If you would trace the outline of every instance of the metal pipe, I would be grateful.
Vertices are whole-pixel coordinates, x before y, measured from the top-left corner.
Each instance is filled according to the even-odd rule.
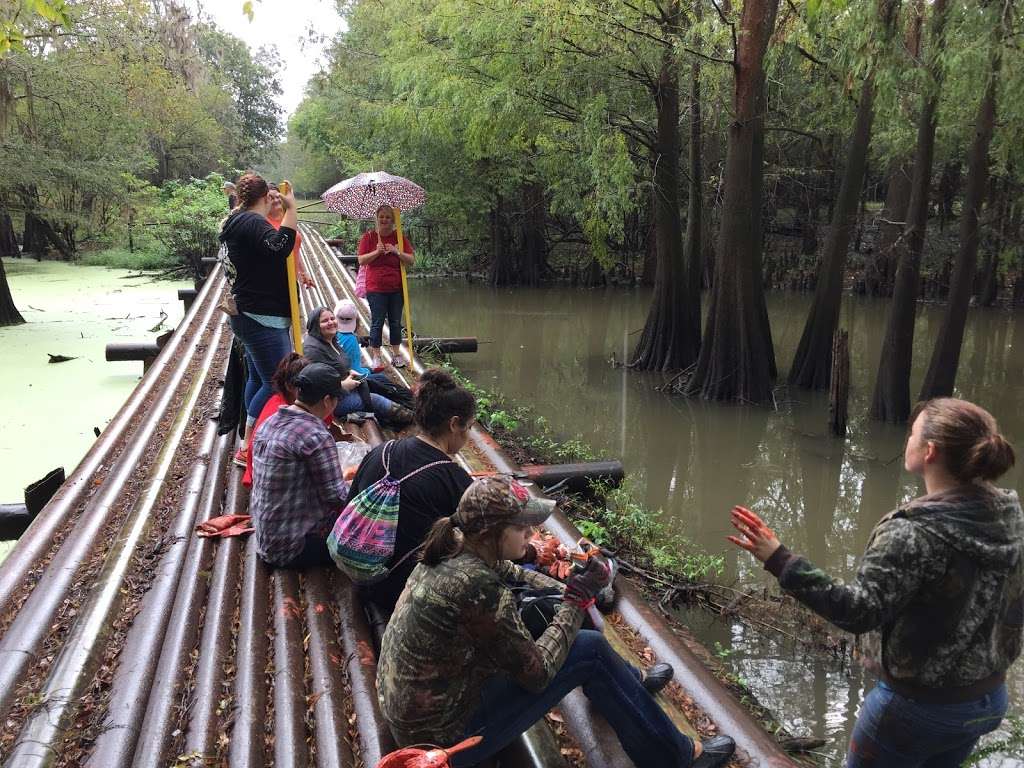
[[[294,570],[277,568],[271,572],[274,637],[273,642],[274,678],[274,768],[304,768],[310,762],[304,721],[305,701],[302,612],[298,573]]]
[[[306,601],[306,624],[309,635],[308,650],[311,675],[310,706],[313,716],[317,763],[318,768],[351,768],[356,764],[348,739],[348,726],[345,708],[347,695],[342,672],[344,655],[337,641],[325,569],[315,569],[304,574]]]
[[[361,760],[364,766],[375,766],[383,756],[396,748],[389,729],[380,712],[377,698],[376,681],[377,666],[371,634],[355,588],[351,581],[339,573],[334,573],[333,592],[337,603],[339,618],[339,639],[346,661],[352,706],[356,719]]]
[[[155,413],[154,394],[178,381],[182,363],[192,359],[216,305],[216,299],[225,283],[222,268],[218,266],[166,347],[167,354],[159,357],[65,482],[0,565],[0,616],[10,610],[23,585],[34,582],[29,576],[43,557],[53,546],[61,531],[69,529],[69,524],[79,504],[96,490],[95,475],[103,468],[109,466],[137,416],[142,413],[147,420]],[[6,705],[0,701],[0,713],[6,709]],[[175,372],[165,376],[170,369]]]
[[[136,724],[139,735],[132,749],[134,756],[132,764],[136,768],[165,766],[172,733],[176,729],[175,716],[187,670],[189,654],[195,646],[200,629],[200,613],[207,594],[209,579],[203,575],[209,570],[215,539],[199,538],[190,530],[190,543],[185,562],[178,579],[178,589],[160,646],[142,659],[150,663],[158,655],[155,675],[148,692],[148,702],[141,694]],[[217,437],[201,502],[192,522],[197,523],[210,518],[214,510],[219,510],[226,478],[229,471],[232,442],[230,434]],[[100,755],[95,768],[105,768],[115,763],[102,761],[103,752],[98,743],[93,755]]]
[[[32,522],[33,517],[29,512],[25,504],[0,504],[0,541],[16,540],[22,535]]]
[[[215,325],[205,352],[154,466],[148,474],[144,492],[137,498],[129,511],[119,534],[106,557],[95,588],[77,615],[40,691],[40,696],[47,706],[35,710],[28,718],[10,752],[7,765],[19,768],[48,765],[56,756],[56,751],[81,692],[91,679],[101,645],[113,622],[113,615],[120,605],[122,586],[137,548],[153,519],[152,513],[171,478],[170,474],[177,453],[218,351],[224,325],[223,321]],[[17,665],[21,674],[27,665],[23,661]],[[29,615],[24,609],[18,616]],[[141,442],[137,437],[133,448]]]
[[[246,542],[239,609],[240,618],[236,649],[237,664],[234,691],[234,726],[231,733],[228,755],[228,768],[249,768],[266,765],[264,740],[267,694],[264,675],[267,658],[268,586],[268,568],[257,556],[255,537],[251,535]]]
[[[604,460],[600,461],[546,465],[541,464],[521,465],[518,471],[525,477],[545,489],[564,482],[564,487],[573,492],[586,492],[593,481],[604,481],[618,488],[624,477],[624,467],[620,460]]]
[[[188,311],[198,295],[198,290],[194,288],[187,288],[183,289],[178,289],[177,294],[178,299],[184,303],[185,310]]]
[[[218,720],[218,703],[223,695],[224,668],[229,661],[233,615],[238,604],[239,562],[244,540],[236,538],[218,539],[200,641],[185,736],[184,754],[199,754],[205,762],[212,762],[217,754]],[[160,761],[164,749],[143,749],[144,743],[158,739],[167,740],[172,729],[163,724],[171,721],[171,709],[161,700],[161,708],[155,712],[151,702],[136,757],[137,768],[161,768],[166,764]],[[246,510],[246,496],[238,474],[231,469],[229,463],[227,494],[223,514],[244,514]]]
[[[479,343],[477,337],[434,337],[416,336],[413,340],[414,350],[448,354],[449,353],[477,353]],[[368,345],[368,336],[358,336],[359,344],[364,347]]]
[[[110,342],[105,347],[105,361],[137,361],[152,362],[160,352],[160,346],[155,342]]]
[[[200,570],[208,569],[210,552],[205,540],[195,536],[193,530],[205,497],[217,492],[216,476],[209,473],[223,468],[225,455],[230,446],[227,436],[217,439],[217,422],[210,420],[207,424],[180,503],[180,510],[169,529],[169,543],[157,567],[153,581],[127,634],[113,678],[102,729],[95,742],[86,765],[101,768],[126,765],[130,762],[142,727],[148,699],[155,694],[173,696],[173,683],[168,691],[167,682],[177,680],[185,656],[178,654],[177,664],[168,669],[160,652],[172,635],[184,644],[186,637],[197,634],[198,601],[190,623],[179,613],[177,623],[170,624],[172,612],[181,610],[178,604],[194,593],[200,582],[205,590],[205,580],[199,577]]]

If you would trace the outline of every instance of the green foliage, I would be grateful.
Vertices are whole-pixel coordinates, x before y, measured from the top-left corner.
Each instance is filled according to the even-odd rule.
[[[218,174],[211,174],[203,179],[194,179],[187,183],[169,181],[161,188],[159,200],[152,212],[157,222],[151,233],[163,246],[171,263],[191,266],[196,275],[200,272],[202,258],[217,255],[219,226],[226,214],[225,199],[221,189],[224,179]]]
[[[1017,715],[1012,715],[1005,718],[1000,726],[1001,730],[1006,732],[1005,736],[993,740],[973,752],[965,763],[968,767],[978,765],[988,758],[996,755],[1015,757],[1019,760],[1024,759],[1024,717]]]
[[[177,266],[164,250],[151,248],[139,249],[132,252],[125,248],[118,247],[94,251],[85,252],[78,262],[86,266],[101,266],[113,268],[148,271],[153,270],[161,270]]]

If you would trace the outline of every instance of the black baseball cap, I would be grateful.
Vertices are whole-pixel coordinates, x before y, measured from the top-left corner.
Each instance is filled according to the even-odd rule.
[[[341,385],[341,378],[337,369],[333,366],[323,363],[311,363],[301,370],[295,379],[295,384],[298,390],[300,401],[311,405],[329,394],[339,399],[345,395]]]

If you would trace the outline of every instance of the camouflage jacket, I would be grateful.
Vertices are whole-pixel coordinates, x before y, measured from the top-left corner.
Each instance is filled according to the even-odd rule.
[[[873,531],[854,580],[846,585],[782,547],[764,564],[787,592],[841,628],[857,634],[867,633],[863,647],[866,662],[891,679],[929,688],[963,687],[1005,671],[1020,653],[1024,610],[1024,518],[1016,493],[976,483],[915,499],[883,517]]]
[[[558,581],[502,560],[493,569],[475,555],[465,552],[433,567],[420,563],[412,573],[383,636],[377,679],[380,708],[400,746],[422,742],[448,747],[461,739],[474,711],[479,707],[482,686],[490,677],[503,674],[532,692],[544,689],[562,665],[583,620],[582,610],[564,603],[543,635],[535,642],[522,623],[515,599],[505,583],[524,582],[537,587],[562,586]]]

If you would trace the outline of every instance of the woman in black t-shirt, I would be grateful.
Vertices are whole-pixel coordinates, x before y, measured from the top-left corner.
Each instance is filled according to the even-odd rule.
[[[459,385],[449,373],[436,369],[429,369],[421,376],[415,395],[415,422],[421,431],[417,436],[396,440],[389,450],[391,477],[400,478],[427,464],[445,462],[417,474],[402,483],[395,551],[389,565],[401,562],[385,580],[364,589],[363,596],[389,615],[418,560],[415,555],[404,557],[420,546],[436,520],[453,514],[464,492],[472,482],[470,475],[452,460],[465,444],[475,417],[476,405],[474,396]],[[378,446],[364,458],[351,484],[349,500],[384,476],[382,457],[383,446]]]

